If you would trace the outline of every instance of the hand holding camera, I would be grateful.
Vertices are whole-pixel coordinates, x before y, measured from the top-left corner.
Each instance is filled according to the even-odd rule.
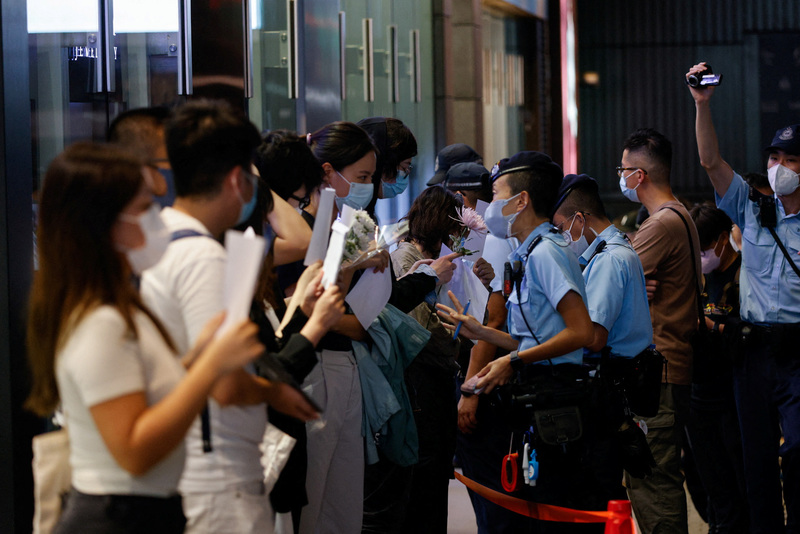
[[[704,62],[698,64],[693,66],[686,75],[686,84],[695,89],[705,89],[709,87],[717,86],[721,84],[722,74],[714,74],[710,65]]]

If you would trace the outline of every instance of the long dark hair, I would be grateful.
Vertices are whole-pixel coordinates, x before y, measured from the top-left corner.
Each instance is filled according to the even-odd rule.
[[[437,257],[442,243],[447,243],[449,236],[459,230],[460,225],[455,219],[458,215],[456,209],[461,205],[452,192],[438,186],[434,186],[423,190],[413,202],[408,214],[403,218],[409,220],[409,233],[405,241],[418,243],[430,256]]]
[[[112,229],[120,213],[135,198],[143,184],[141,162],[122,149],[114,146],[89,143],[80,143],[71,146],[54,159],[47,171],[41,196],[37,236],[39,268],[35,274],[30,298],[27,336],[29,361],[34,383],[25,407],[41,415],[47,415],[55,409],[59,400],[55,374],[55,356],[75,327],[88,312],[100,305],[111,305],[120,312],[132,336],[137,335],[133,317],[135,311],[140,310],[149,316],[173,351],[174,346],[164,328],[144,306],[130,279],[130,268],[124,255],[116,249],[112,241]]]
[[[328,124],[310,135],[312,151],[320,164],[329,163],[335,170],[339,171],[361,159],[370,152],[378,152],[377,148],[366,131],[352,122],[339,121]]]

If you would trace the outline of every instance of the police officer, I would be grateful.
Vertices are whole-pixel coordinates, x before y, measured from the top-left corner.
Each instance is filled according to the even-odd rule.
[[[751,195],[748,186],[721,156],[711,114],[710,101],[715,91],[713,87],[698,89],[689,87],[696,106],[696,134],[699,156],[715,190],[717,204],[742,230],[742,267],[740,277],[740,312],[742,320],[751,324],[743,326],[743,357],[734,370],[734,391],[741,428],[746,489],[752,520],[750,533],[800,533],[800,355],[797,349],[797,340],[800,335],[800,216],[800,124],[779,129],[765,151],[769,183],[775,195],[768,196]],[[685,76],[706,70],[706,63],[698,63]],[[781,470],[783,475],[783,497],[786,508],[786,525],[781,500]],[[780,445],[780,430],[785,441]]]
[[[554,207],[553,222],[562,233],[569,246],[579,257],[586,286],[587,306],[593,325],[593,341],[587,345],[588,353],[598,354],[605,349],[611,359],[607,366],[601,365],[601,373],[613,365],[619,369],[651,345],[653,334],[642,264],[627,237],[609,221],[599,195],[597,181],[585,174],[565,176],[559,190],[559,195]],[[591,453],[592,467],[606,494],[606,500],[626,499],[625,490],[621,483],[624,462],[617,444],[617,431],[626,419],[623,401],[611,387],[597,390],[598,401],[595,406],[598,416],[592,419],[598,423],[594,429],[598,438]],[[598,357],[594,363],[600,363]]]
[[[522,244],[508,257],[510,262],[517,262],[519,276],[508,302],[508,333],[483,326],[471,316],[463,314],[460,304],[455,302],[455,310],[439,304],[440,316],[454,325],[462,321],[461,333],[472,338],[486,341],[512,352],[491,362],[477,374],[477,390],[489,393],[496,387],[507,383],[519,371],[522,382],[530,382],[542,377],[578,377],[581,372],[583,346],[592,342],[592,324],[585,305],[585,289],[577,259],[569,250],[563,238],[552,226],[550,213],[563,177],[561,169],[548,155],[539,152],[525,151],[500,161],[492,171],[494,201],[487,209],[485,219],[490,232],[499,237],[517,237]],[[539,446],[538,461],[543,466],[535,487],[526,487],[525,497],[535,502],[585,509],[599,505],[589,501],[597,496],[585,482],[585,471],[582,467],[583,443],[579,442],[560,447]],[[541,522],[539,532],[567,532],[571,528],[563,523]]]

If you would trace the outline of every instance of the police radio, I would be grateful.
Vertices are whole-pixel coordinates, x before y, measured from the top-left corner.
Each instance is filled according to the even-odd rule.
[[[749,192],[749,200],[753,201],[759,206],[760,216],[760,225],[765,228],[775,228],[777,225],[777,216],[775,200],[773,196],[763,194],[751,186]]]

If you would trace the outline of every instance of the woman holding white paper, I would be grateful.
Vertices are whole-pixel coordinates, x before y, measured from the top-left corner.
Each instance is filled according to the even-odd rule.
[[[222,315],[211,321],[184,360],[186,372],[174,356],[174,346],[163,326],[143,304],[132,282],[133,276],[157,262],[169,241],[139,162],[115,147],[84,143],[71,146],[54,160],[47,173],[40,203],[38,232],[39,264],[32,290],[28,328],[28,347],[34,385],[26,407],[43,416],[51,413],[60,403],[69,433],[73,488],[56,533],[122,531],[156,533],[182,533],[185,522],[177,486],[184,465],[184,435],[205,404],[207,396],[218,378],[254,359],[264,348],[256,339],[256,326],[244,320],[214,339]]]

